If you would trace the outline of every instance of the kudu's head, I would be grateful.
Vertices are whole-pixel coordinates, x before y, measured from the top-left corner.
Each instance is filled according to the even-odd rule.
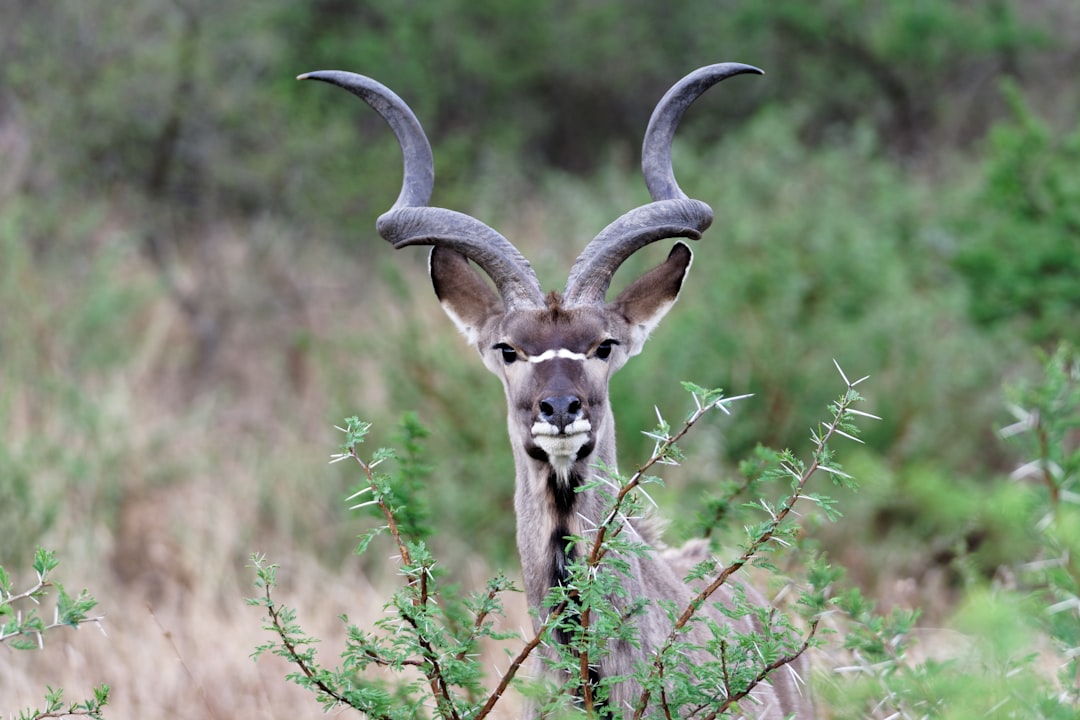
[[[502,235],[473,217],[446,209],[428,207],[434,176],[431,148],[417,119],[407,105],[388,88],[367,77],[341,71],[321,71],[299,76],[331,83],[354,93],[374,108],[391,125],[404,153],[404,182],[396,203],[377,221],[377,231],[397,248],[413,245],[432,245],[429,263],[434,290],[446,312],[481,355],[487,368],[502,380],[508,401],[510,435],[516,451],[547,464],[563,479],[597,452],[606,463],[613,463],[614,430],[608,399],[608,377],[641,349],[647,337],[677,299],[693,256],[686,243],[676,243],[666,260],[631,283],[610,302],[605,299],[613,274],[630,255],[651,242],[674,237],[698,239],[713,219],[707,204],[687,198],[674,179],[671,157],[672,136],[686,108],[708,88],[729,76],[761,70],[735,62],[702,67],[675,84],[655,107],[643,143],[643,172],[653,201],[619,217],[590,242],[572,266],[564,292],[545,294],[527,260]],[[474,269],[474,264],[491,279],[493,287]]]

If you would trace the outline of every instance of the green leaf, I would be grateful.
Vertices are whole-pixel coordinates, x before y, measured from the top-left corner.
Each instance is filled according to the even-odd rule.
[[[42,580],[46,579],[50,572],[58,566],[59,562],[56,557],[54,552],[40,547],[36,549],[33,565],[34,569]]]

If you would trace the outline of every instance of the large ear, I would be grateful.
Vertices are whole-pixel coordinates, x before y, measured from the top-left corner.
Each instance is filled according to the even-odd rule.
[[[608,304],[608,308],[620,314],[627,322],[630,328],[630,345],[627,351],[630,356],[638,354],[649,335],[667,313],[677,299],[692,262],[692,253],[686,243],[678,242],[674,246],[665,261],[635,280]]]
[[[472,345],[476,345],[481,330],[486,321],[496,314],[503,312],[503,303],[499,296],[461,253],[441,246],[434,246],[429,257],[429,271],[435,293],[444,310]]]

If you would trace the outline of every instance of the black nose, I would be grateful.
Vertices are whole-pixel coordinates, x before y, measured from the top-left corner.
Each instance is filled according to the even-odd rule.
[[[566,426],[572,423],[580,417],[582,407],[580,399],[575,396],[558,396],[542,399],[539,404],[541,420],[558,427],[561,432],[565,430]]]

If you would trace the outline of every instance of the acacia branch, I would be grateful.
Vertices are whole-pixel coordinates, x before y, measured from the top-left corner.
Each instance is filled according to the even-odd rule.
[[[698,406],[674,435],[667,435],[659,441],[650,458],[638,468],[630,480],[621,486],[606,518],[599,525],[587,562],[590,569],[599,566],[608,551],[604,544],[607,539],[617,537],[625,527],[624,523],[616,522],[622,513],[622,508],[628,495],[641,484],[646,472],[669,455],[672,449],[706,413],[713,409],[738,398],[720,398],[704,405],[698,400]],[[589,671],[589,655],[586,642],[578,654],[579,670],[583,692],[583,702],[585,711],[591,714],[596,706]],[[579,622],[583,635],[587,632],[590,619],[590,608],[586,607],[581,610]],[[571,598],[578,596],[576,591],[572,591]]]
[[[390,531],[398,548],[403,565],[412,565],[411,555],[402,537],[393,514],[392,510],[386,502],[375,481],[374,470],[375,463],[369,463],[362,459],[354,446],[348,448],[348,455],[355,459],[363,471],[367,480],[369,489],[373,494],[376,502],[384,516]],[[411,580],[409,584],[413,584],[416,580]]]
[[[419,664],[428,682],[433,696],[438,705],[447,708],[452,718],[459,720],[459,716],[437,655],[430,640],[424,635],[414,617],[408,614],[402,614],[403,619],[414,629],[418,641],[423,651],[422,655],[424,662]]]
[[[816,634],[820,620],[816,617],[812,622],[806,637],[801,645],[795,652],[781,657],[763,667],[745,689],[733,695],[731,694],[725,658],[721,658],[724,667],[725,687],[728,697],[724,703],[707,715],[703,720],[713,720],[728,710],[736,703],[748,696],[755,687],[766,679],[771,673],[790,664],[800,657],[809,647]]]
[[[43,645],[43,634],[60,627],[72,627],[76,628],[88,624],[97,624],[104,633],[102,625],[104,615],[89,617],[81,616],[68,622],[60,621],[58,609],[53,623],[29,627],[24,624],[22,613],[17,611],[15,623],[12,630],[6,633],[0,628],[0,645],[16,637],[31,636],[36,637],[39,647]],[[38,597],[44,596],[48,588],[57,586],[47,578],[49,571],[43,573],[39,572],[37,581],[33,587],[22,592],[6,595],[0,590],[0,604],[12,609],[18,602],[29,599],[38,605]],[[33,611],[28,617],[27,623],[36,624],[41,618]]]
[[[1052,515],[1055,523],[1061,520],[1061,501],[1062,487],[1054,477],[1052,472],[1051,441],[1044,422],[1042,412],[1036,410],[1034,428],[1037,439],[1043,484],[1047,487]],[[1063,558],[1063,567],[1075,587],[1080,591],[1080,571],[1074,554],[1066,552]]]
[[[593,685],[590,681],[588,644],[586,639],[591,617],[591,607],[583,607],[579,616],[579,623],[581,630],[582,643],[579,652],[579,672],[582,685],[584,709],[589,716],[593,715],[595,701],[593,694]]]
[[[299,668],[317,689],[336,702],[361,710],[334,689],[325,683],[303,657],[291,639],[288,631],[282,623],[278,609],[271,596],[271,585],[267,584],[264,591],[265,601],[265,606],[274,631],[282,641],[282,647],[288,654],[288,659]],[[390,720],[389,716],[382,715],[379,720]]]
[[[101,717],[99,710],[75,709],[70,709],[66,710],[40,713],[33,715],[33,720],[40,720],[44,718],[61,718],[83,716],[96,718]]]
[[[511,663],[496,687],[491,693],[484,705],[475,716],[475,720],[481,720],[489,715],[494,706],[505,692],[513,679],[533,652],[540,644],[545,633],[551,628],[553,624],[567,609],[569,602],[565,600],[552,609],[547,618],[534,635],[525,645]]]
[[[458,720],[459,716],[447,681],[431,641],[424,635],[414,617],[407,613],[403,613],[402,617],[414,630],[422,649],[425,667],[423,673],[428,681],[433,696],[437,704],[447,709],[454,720]],[[378,462],[370,463],[361,458],[354,445],[348,449],[348,455],[355,459],[364,472],[370,490],[385,519],[399,551],[402,563],[407,567],[413,566],[413,560],[400,532],[392,509],[379,489],[375,480],[374,467]],[[409,578],[407,585],[415,590],[418,585],[417,593],[411,600],[413,607],[418,609],[427,606],[430,597],[428,589],[428,568],[424,566],[419,569],[419,573]]]
[[[102,632],[106,632],[101,624],[104,620],[104,616],[101,615],[93,617],[87,617],[77,622],[62,622],[58,621],[36,628],[25,629],[17,628],[7,634],[0,632],[0,645],[16,637],[31,636],[36,637],[40,648],[44,641],[42,636],[47,632],[58,628],[67,627],[72,627],[77,628],[81,626],[93,623],[98,625]]]
[[[728,565],[702,590],[692,599],[674,624],[663,646],[656,652],[649,680],[662,676],[666,654],[674,644],[682,630],[706,602],[732,575],[751,561],[765,545],[773,539],[782,524],[803,494],[808,481],[822,466],[821,460],[824,456],[828,442],[839,430],[851,404],[858,397],[852,394],[855,383],[848,382],[845,375],[847,391],[841,401],[835,404],[835,412],[832,422],[826,426],[825,431],[816,435],[816,444],[812,454],[813,460],[798,476],[795,486],[779,511],[775,513],[766,527],[747,547],[740,557]],[[638,701],[633,720],[638,720],[642,717],[651,697],[651,692],[646,684]],[[800,650],[782,662],[781,666],[792,661],[802,653],[813,635],[812,632]],[[775,669],[768,665],[761,675],[749,687],[754,685]],[[815,618],[811,631],[816,631],[817,622]]]
[[[47,572],[44,574],[39,573],[37,581],[33,587],[25,591],[15,594],[4,595],[0,590],[0,599],[5,605],[12,606],[19,601],[30,598],[35,598],[47,588],[53,586],[52,582],[45,579]]]
[[[486,601],[476,615],[469,635],[463,643],[463,647],[455,657],[456,661],[463,661],[467,654],[467,648],[480,637],[483,624],[486,620],[490,613],[487,608],[492,604],[498,594],[504,588],[492,586],[489,590],[486,596]]]
[[[659,440],[650,458],[638,468],[628,481],[621,487],[615,498],[608,515],[598,528],[588,562],[591,567],[597,566],[607,551],[603,544],[610,531],[613,536],[622,530],[622,523],[615,523],[619,517],[626,498],[632,491],[638,488],[649,470],[668,456],[675,446],[706,413],[724,404],[742,398],[720,398],[710,403],[698,406],[674,435],[667,435]]]

